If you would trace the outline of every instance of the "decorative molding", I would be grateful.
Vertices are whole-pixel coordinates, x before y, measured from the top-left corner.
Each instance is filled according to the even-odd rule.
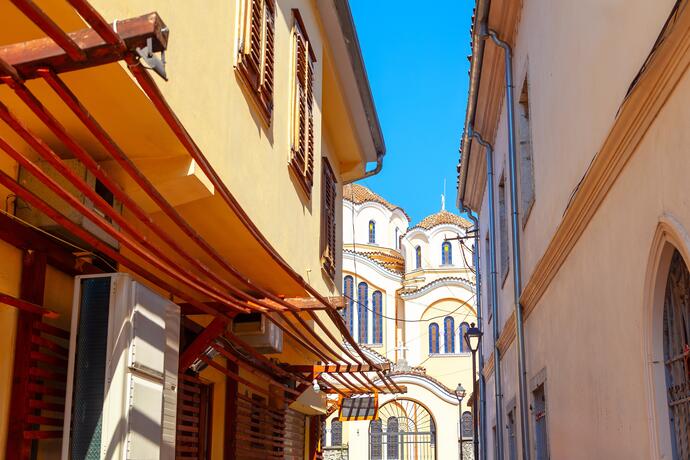
[[[383,266],[375,260],[361,253],[347,250],[343,250],[343,259],[348,258],[357,262],[361,262],[371,268],[379,274],[395,282],[402,283],[402,274],[391,270]]]
[[[422,287],[406,293],[401,291],[400,297],[404,300],[410,300],[418,298],[438,287],[451,286],[459,286],[473,293],[475,292],[475,285],[466,279],[457,277],[443,277],[430,282]]]

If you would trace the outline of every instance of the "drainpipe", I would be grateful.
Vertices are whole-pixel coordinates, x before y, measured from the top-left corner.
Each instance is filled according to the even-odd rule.
[[[516,331],[518,351],[518,367],[522,449],[522,459],[530,460],[529,419],[526,374],[524,335],[522,308],[520,304],[520,297],[522,292],[519,223],[517,181],[516,150],[514,108],[512,64],[512,50],[509,44],[498,38],[496,32],[492,30],[488,32],[493,42],[503,49],[505,58],[505,71],[506,105],[508,122],[510,197],[512,213],[512,240],[514,296],[514,307],[516,318]]]
[[[343,185],[348,184],[371,177],[377,174],[381,171],[383,165],[383,161],[384,153],[377,153],[377,162],[376,167],[372,170],[366,172],[360,177],[344,181],[343,180]]]
[[[485,378],[482,371],[484,367],[484,357],[480,346],[478,362],[479,376],[479,407],[478,409],[480,426],[476,426],[477,418],[473,418],[475,423],[473,433],[475,450],[479,446],[479,455],[482,460],[486,460],[486,448],[487,444],[486,431],[486,416]],[[471,210],[467,207],[463,205],[463,210],[467,215],[473,224],[475,233],[473,261],[475,269],[476,287],[475,293],[477,309],[477,323],[483,337],[483,312],[481,298],[481,274],[479,269],[480,265],[480,240],[479,223],[477,217],[472,214]]]
[[[498,345],[498,339],[500,334],[498,322],[498,288],[496,262],[496,237],[493,160],[493,147],[483,139],[479,133],[471,131],[471,135],[485,148],[486,155],[488,204],[489,226],[489,259],[490,272],[491,306],[493,321],[494,365],[496,428],[496,448],[498,455],[498,459],[503,459],[503,414],[501,369],[500,365],[501,355]]]

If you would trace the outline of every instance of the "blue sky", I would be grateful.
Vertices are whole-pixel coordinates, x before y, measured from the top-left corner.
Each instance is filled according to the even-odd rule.
[[[448,0],[435,4],[435,8],[425,7],[424,2],[408,0],[349,0],[352,10],[387,148],[383,171],[378,175],[361,183],[407,211],[414,223],[439,210],[444,178],[446,179],[446,209],[455,212],[455,185],[459,143],[463,128],[467,94],[468,76],[469,33],[474,2],[469,0]]]

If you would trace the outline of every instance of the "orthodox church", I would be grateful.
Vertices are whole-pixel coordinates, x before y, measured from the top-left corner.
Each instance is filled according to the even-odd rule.
[[[463,239],[472,224],[467,220],[442,208],[413,226],[405,211],[363,186],[352,184],[343,188],[343,295],[345,299],[343,318],[352,335],[374,361],[391,364],[393,380],[408,390],[402,395],[378,394],[378,416],[372,421],[338,421],[338,413],[330,414],[323,427],[324,459],[458,459],[460,448],[471,449],[472,419],[468,406],[472,385],[472,366],[470,350],[464,339],[464,332],[476,321],[473,255],[473,239]],[[456,390],[460,384],[468,393],[461,402]]]

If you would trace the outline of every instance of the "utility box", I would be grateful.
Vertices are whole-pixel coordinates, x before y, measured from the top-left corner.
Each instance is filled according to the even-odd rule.
[[[119,249],[119,243],[90,220],[86,218],[56,195],[45,185],[24,168],[19,167],[19,183],[25,188],[36,195],[68,218],[73,222],[115,249]],[[32,207],[19,198],[16,205],[16,216],[34,226],[77,244],[83,245],[84,243],[39,210]],[[111,192],[79,161],[75,159],[62,160],[65,165],[83,179],[90,188],[94,190],[121,215],[122,209],[122,204],[114,198]],[[39,160],[34,163],[51,178],[90,209],[110,221],[99,209],[95,208],[93,202],[80,192],[50,164],[44,160]]]
[[[283,349],[283,331],[280,329],[264,315],[260,313],[250,313],[246,314],[239,314],[233,318],[232,325],[232,332],[253,347],[262,354],[272,354],[281,353]]]
[[[62,459],[174,460],[175,453],[180,322],[179,306],[150,290],[124,273],[101,275],[76,276],[72,315],[62,452]]]

